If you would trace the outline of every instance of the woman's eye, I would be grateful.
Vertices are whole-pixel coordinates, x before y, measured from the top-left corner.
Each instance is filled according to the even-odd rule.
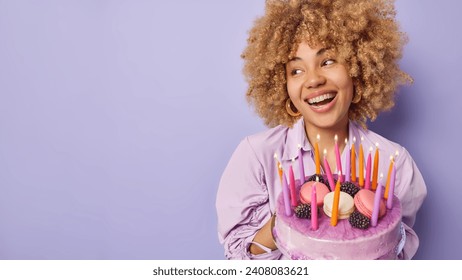
[[[322,65],[324,66],[331,65],[335,63],[335,60],[333,59],[327,59],[323,61]]]
[[[301,73],[303,71],[299,69],[293,69],[291,72],[292,75],[297,75]]]

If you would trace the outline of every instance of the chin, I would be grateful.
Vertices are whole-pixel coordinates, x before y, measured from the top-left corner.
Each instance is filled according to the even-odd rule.
[[[348,118],[340,120],[338,119],[331,120],[333,119],[317,118],[314,122],[310,121],[308,122],[311,126],[316,127],[320,129],[342,129],[348,125]],[[305,123],[307,122],[305,119]]]

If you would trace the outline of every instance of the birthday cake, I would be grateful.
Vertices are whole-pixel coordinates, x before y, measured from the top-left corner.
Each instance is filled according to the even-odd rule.
[[[276,209],[276,218],[273,230],[273,235],[278,248],[289,259],[347,259],[352,260],[357,259],[361,260],[372,259],[396,259],[402,237],[401,220],[401,207],[399,199],[395,196],[385,201],[381,187],[374,191],[370,189],[360,188],[357,183],[344,182],[339,189],[339,183],[331,189],[324,184],[323,182],[308,182],[296,188],[297,200],[297,207],[293,204],[289,205],[287,201],[288,197],[287,192],[283,193],[278,197]],[[308,194],[313,193],[313,185],[316,185],[316,195],[310,198]],[[376,191],[380,191],[380,195],[376,196]],[[333,214],[336,218],[333,223]],[[332,207],[336,204],[335,211]],[[315,203],[310,202],[316,199]],[[312,211],[315,207],[317,211]]]

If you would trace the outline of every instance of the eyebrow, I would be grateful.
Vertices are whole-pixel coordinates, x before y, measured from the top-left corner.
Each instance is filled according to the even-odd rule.
[[[322,56],[325,53],[332,48],[327,47],[326,48],[322,48],[316,53],[316,57]],[[288,62],[296,61],[301,60],[303,60],[299,57],[295,57],[291,59]]]

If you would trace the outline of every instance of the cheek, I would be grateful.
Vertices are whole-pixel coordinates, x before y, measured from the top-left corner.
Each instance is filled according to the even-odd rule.
[[[296,83],[295,83],[292,81],[288,80],[286,85],[287,91],[290,97],[293,98],[297,95],[297,87]]]
[[[345,93],[346,97],[351,100],[353,96],[354,87],[353,82],[353,80],[348,76],[342,76],[344,77],[339,84],[339,85]]]
[[[353,88],[354,88],[353,84],[353,80],[349,74],[346,67],[342,65],[338,65],[340,66],[335,69],[336,71],[332,72],[332,76],[331,77],[334,82],[335,80],[338,87],[338,88],[345,92],[347,95],[352,97],[353,93]]]
[[[346,85],[346,90],[348,98],[351,102],[352,99],[354,94],[353,95],[354,91],[354,88],[352,80],[350,78],[350,80]]]
[[[292,82],[288,81],[287,80],[286,89],[287,87],[287,93],[290,95],[288,96],[292,98],[295,94],[294,84]]]

